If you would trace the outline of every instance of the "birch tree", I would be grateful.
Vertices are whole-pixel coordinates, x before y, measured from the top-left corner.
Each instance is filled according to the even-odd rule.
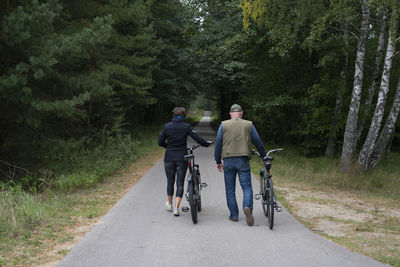
[[[357,142],[358,142],[363,132],[366,120],[370,111],[373,98],[375,94],[376,89],[379,78],[380,71],[383,54],[384,52],[385,36],[387,21],[386,9],[382,19],[380,27],[378,43],[376,51],[375,62],[375,67],[372,76],[372,80],[370,85],[368,89],[368,94],[365,100],[364,104],[366,108],[363,113],[363,117],[361,119],[357,132]]]
[[[389,34],[386,53],[385,58],[384,67],[382,75],[378,98],[375,110],[368,133],[367,137],[362,148],[358,159],[358,163],[364,172],[368,169],[369,165],[369,161],[372,154],[375,148],[377,139],[380,131],[385,109],[387,97],[389,90],[390,77],[391,73],[393,59],[394,55],[395,43],[397,32],[397,17],[393,13],[392,18],[391,28]]]
[[[365,60],[366,48],[366,42],[368,34],[368,30],[370,11],[370,6],[368,0],[363,0],[362,5],[362,18],[361,22],[360,35],[358,40],[354,79],[352,95],[350,107],[348,114],[347,121],[345,129],[342,153],[341,160],[341,164],[342,170],[348,170],[351,160],[355,152],[356,146],[357,123],[362,89],[363,77],[363,69]]]
[[[377,165],[383,156],[393,136],[395,129],[395,127],[398,116],[400,109],[400,77],[399,79],[395,96],[391,110],[389,115],[381,132],[373,153],[370,156],[370,160],[368,163],[368,169],[374,169]]]

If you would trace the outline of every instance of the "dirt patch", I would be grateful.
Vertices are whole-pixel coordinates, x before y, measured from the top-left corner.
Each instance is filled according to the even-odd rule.
[[[341,191],[330,188],[313,188],[306,185],[287,182],[282,186],[276,186],[278,193],[282,195],[287,203],[291,213],[305,225],[315,232],[344,246],[352,250],[381,261],[396,266],[400,266],[400,207],[399,203],[394,203],[393,200],[357,192],[351,192]]]
[[[347,225],[347,224],[334,221],[327,219],[322,218],[317,221],[316,226],[316,227],[311,229],[315,232],[322,232],[330,236],[337,237],[341,237],[346,236],[346,232],[351,231],[351,226]]]
[[[296,208],[296,214],[301,217],[307,218],[326,217],[336,218],[340,220],[361,222],[365,222],[369,219],[371,219],[374,217],[370,214],[365,212],[360,212],[360,211],[345,207],[339,204],[338,205],[332,204],[320,204],[311,202],[299,201],[295,203]]]

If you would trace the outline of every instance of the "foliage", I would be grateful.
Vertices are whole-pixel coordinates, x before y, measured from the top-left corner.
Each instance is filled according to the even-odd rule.
[[[184,105],[193,94],[194,87],[180,51],[187,46],[188,36],[184,34],[189,14],[179,1],[125,0],[121,1],[39,0],[22,1],[11,0],[0,2],[0,128],[0,159],[28,169],[38,175],[38,170],[54,161],[63,160],[65,156],[80,149],[83,154],[91,152],[95,143],[100,139],[116,136],[111,129],[121,132],[134,129],[143,123],[148,124],[164,119],[174,105]],[[36,187],[30,181],[25,187]],[[88,177],[88,181],[98,178]],[[0,177],[3,181],[9,178]]]
[[[352,0],[316,1],[226,0],[221,1],[191,0],[180,1],[170,0],[100,0],[61,0],[27,1],[9,0],[0,3],[0,115],[0,158],[6,161],[37,173],[47,163],[62,159],[72,150],[91,151],[100,138],[116,137],[113,128],[122,133],[144,124],[148,125],[169,119],[173,106],[213,108],[218,118],[222,120],[229,118],[229,108],[234,102],[243,105],[245,118],[253,121],[265,141],[296,145],[303,154],[317,156],[322,155],[330,137],[336,136],[335,146],[340,146],[350,98],[361,12],[360,1]],[[370,1],[371,17],[367,46],[364,83],[371,84],[381,19],[386,10],[397,19],[396,0]],[[397,68],[399,61],[395,58],[391,79],[397,80],[400,75]],[[392,104],[394,96],[391,89],[387,102]],[[336,107],[338,95],[342,100],[341,110]],[[29,182],[25,187],[38,187],[35,182]],[[398,144],[398,136],[392,141],[395,148]],[[361,105],[361,112],[369,107]],[[391,82],[389,87],[394,88],[396,83]],[[362,99],[368,96],[364,89]],[[88,176],[87,181],[98,179]],[[370,121],[370,113],[365,120]]]
[[[17,265],[33,263],[37,266],[38,255],[42,255],[52,242],[64,242],[68,239],[70,234],[66,233],[65,227],[69,228],[76,223],[82,224],[82,219],[88,219],[105,214],[116,200],[116,196],[126,189],[115,176],[115,172],[133,161],[142,158],[148,154],[159,155],[157,140],[159,126],[148,129],[137,129],[130,138],[126,135],[113,138],[107,137],[108,133],[103,134],[104,139],[99,145],[86,153],[77,147],[68,151],[68,155],[64,154],[65,159],[59,159],[51,165],[44,166],[40,173],[40,179],[43,183],[42,191],[24,190],[23,184],[0,184],[0,264],[7,266],[12,262]],[[146,160],[141,160],[139,167],[147,164]],[[103,180],[107,183],[101,185],[96,182]],[[132,177],[123,182],[132,183]],[[147,161],[151,157],[147,156]]]
[[[190,1],[192,9],[198,11],[196,17],[201,18],[201,23],[194,25],[198,28],[191,34],[190,44],[184,51],[184,56],[194,74],[193,78],[195,79],[197,88],[201,91],[210,102],[217,101],[218,111],[224,118],[228,115],[227,110],[233,102],[237,101],[238,91],[244,78],[244,71],[246,67],[244,60],[243,48],[246,40],[245,34],[241,24],[241,15],[238,9],[239,1],[224,1],[212,2],[197,0],[199,1]]]
[[[47,137],[58,138],[68,138],[81,136],[90,117],[97,115],[89,113],[88,106],[109,105],[109,98],[112,94],[112,89],[108,83],[109,74],[101,68],[91,69],[92,54],[94,50],[102,47],[110,36],[111,30],[111,17],[96,18],[91,21],[89,27],[66,33],[58,31],[59,24],[63,22],[61,15],[62,8],[58,1],[50,1],[43,3],[33,1],[27,3],[5,17],[3,25],[4,38],[1,43],[2,67],[2,73],[0,80],[1,122],[4,130],[1,134],[2,144],[2,152],[7,154],[10,160],[21,160],[24,156],[33,157],[25,154],[27,150],[35,151],[47,142]],[[98,122],[101,126],[102,118],[98,113]]]
[[[127,164],[134,161],[140,156],[158,146],[156,142],[158,133],[153,126],[153,129],[141,130],[134,134],[134,138],[129,135],[118,135],[112,138],[109,133],[103,132],[99,137],[99,141],[98,145],[90,149],[84,149],[80,146],[70,147],[58,158],[49,163],[40,170],[40,177],[32,182],[40,182],[40,184],[34,184],[30,181],[21,180],[16,182],[0,183],[0,207],[1,212],[0,227],[0,239],[12,235],[21,235],[25,231],[31,231],[37,226],[43,223],[47,223],[55,215],[51,212],[56,212],[57,200],[53,198],[46,199],[45,197],[54,194],[63,193],[88,188],[92,188],[105,179]]]
[[[156,67],[156,49],[155,44],[156,34],[153,28],[150,18],[150,4],[146,1],[108,1],[102,7],[101,12],[105,15],[111,14],[114,21],[112,34],[107,44],[107,48],[101,56],[102,60],[107,62],[105,68],[110,74],[110,81],[115,93],[114,97],[119,101],[120,111],[127,116],[127,120],[133,122],[138,121],[137,114],[148,105],[156,102],[156,98],[150,93],[153,83],[153,78],[152,74]]]

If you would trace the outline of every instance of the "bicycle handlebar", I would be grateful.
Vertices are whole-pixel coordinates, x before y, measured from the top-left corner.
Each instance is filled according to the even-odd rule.
[[[265,157],[263,159],[260,154],[260,153],[256,151],[253,148],[252,152],[253,156],[255,154],[257,155],[264,160],[265,160],[265,158],[271,154],[273,154],[280,151],[285,150],[282,148],[276,148],[278,149],[274,149],[270,150],[267,152]]]
[[[198,145],[194,145],[192,146],[187,148],[187,150],[193,150],[201,146],[199,145],[201,144],[196,144]]]
[[[282,148],[276,148],[278,149],[273,149],[269,151],[268,151],[266,155],[268,156],[270,154],[276,153],[277,152],[285,150]]]
[[[185,148],[189,151],[191,151],[201,146],[202,145],[198,144],[197,145],[193,145],[190,147]],[[211,141],[206,141],[209,142],[210,146],[213,142]]]

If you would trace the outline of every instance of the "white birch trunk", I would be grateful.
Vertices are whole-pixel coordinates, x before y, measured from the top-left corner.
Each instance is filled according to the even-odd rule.
[[[357,126],[358,114],[360,105],[360,101],[362,89],[363,77],[363,69],[365,60],[366,46],[366,41],[368,34],[368,25],[370,12],[369,1],[367,0],[363,0],[362,5],[362,15],[361,28],[360,35],[358,40],[357,53],[355,67],[354,81],[351,102],[348,114],[347,121],[345,129],[342,153],[341,160],[341,166],[342,170],[346,171],[349,169],[352,158],[355,152],[356,144]]]
[[[375,68],[372,75],[372,80],[368,90],[368,94],[364,104],[366,107],[362,118],[361,119],[357,132],[357,144],[363,132],[366,120],[371,109],[371,105],[375,92],[377,85],[383,55],[384,49],[385,39],[385,35],[387,22],[387,18],[386,13],[382,19],[380,29],[380,33],[376,52],[375,63]]]
[[[370,161],[369,164],[368,169],[374,169],[377,165],[381,159],[385,152],[387,147],[392,139],[395,129],[395,127],[400,109],[400,79],[399,79],[395,96],[393,104],[389,115],[386,121],[383,129],[380,135],[376,145],[374,151],[370,157]]]
[[[362,168],[363,172],[368,169],[369,161],[375,147],[379,132],[380,131],[385,109],[388,91],[389,91],[389,86],[392,63],[394,55],[394,41],[390,33],[389,35],[384,66],[377,102],[374,114],[371,123],[368,134],[359,156],[358,163]]]

